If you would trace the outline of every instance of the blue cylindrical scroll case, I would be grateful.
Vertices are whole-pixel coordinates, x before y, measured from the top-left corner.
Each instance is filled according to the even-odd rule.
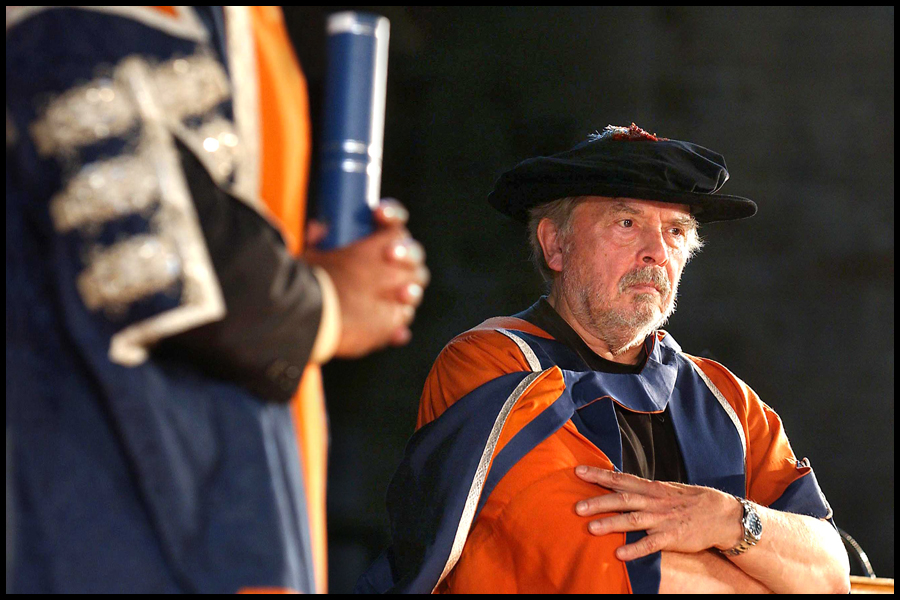
[[[328,235],[318,246],[324,250],[340,247],[372,233],[374,229],[372,212],[379,204],[385,111],[389,32],[389,20],[379,15],[357,12],[341,12],[329,16],[327,23],[328,43],[328,69],[326,77],[325,105],[321,151],[319,217],[328,225]]]

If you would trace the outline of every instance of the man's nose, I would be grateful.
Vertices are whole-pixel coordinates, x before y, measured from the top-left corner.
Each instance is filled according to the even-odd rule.
[[[669,260],[670,256],[670,249],[664,239],[662,231],[652,230],[647,230],[642,250],[642,259],[645,264],[650,265],[655,264],[663,267]]]

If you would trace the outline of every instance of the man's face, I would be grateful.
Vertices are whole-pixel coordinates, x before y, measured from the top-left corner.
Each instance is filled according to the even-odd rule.
[[[674,311],[678,282],[688,257],[687,238],[689,232],[695,225],[687,206],[641,200],[593,197],[578,204],[571,215],[569,234],[562,239],[562,270],[558,279],[559,291],[580,323],[594,335],[605,341],[615,355],[641,343],[653,330],[662,326]]]

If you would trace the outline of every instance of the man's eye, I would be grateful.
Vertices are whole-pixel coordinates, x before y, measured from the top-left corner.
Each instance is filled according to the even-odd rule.
[[[676,227],[677,228],[672,228],[671,227],[670,232],[674,235],[681,237],[685,235],[684,230]]]
[[[620,224],[624,227],[629,228],[633,225],[633,221],[629,219],[625,219],[620,221]]]

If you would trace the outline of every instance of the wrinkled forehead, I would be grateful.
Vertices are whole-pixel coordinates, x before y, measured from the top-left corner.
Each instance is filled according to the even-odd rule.
[[[691,217],[690,206],[684,204],[678,204],[667,202],[654,201],[626,198],[617,198],[597,196],[586,196],[581,202],[594,212],[606,214],[615,214],[652,215],[657,214],[671,218],[678,217]]]

